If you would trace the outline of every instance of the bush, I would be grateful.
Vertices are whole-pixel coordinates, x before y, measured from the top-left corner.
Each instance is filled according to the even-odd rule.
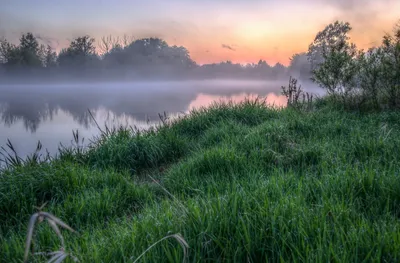
[[[324,30],[318,33],[313,43],[310,45],[308,55],[309,59],[313,64],[312,80],[327,91],[334,101],[342,105],[344,108],[364,110],[369,109],[398,108],[400,105],[400,25],[396,27],[393,35],[389,35],[384,36],[381,46],[372,48],[365,52],[357,49],[355,45],[350,43],[347,35],[351,28],[348,23],[336,22],[326,27]]]

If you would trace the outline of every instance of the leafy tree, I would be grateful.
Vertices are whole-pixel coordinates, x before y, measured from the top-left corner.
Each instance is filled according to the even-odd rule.
[[[273,68],[264,60],[260,59],[254,69],[255,73],[256,76],[261,77],[270,77],[271,72],[271,68]]]
[[[384,53],[382,48],[370,48],[366,53],[361,53],[358,59],[359,67],[359,71],[357,79],[361,88],[366,99],[371,102],[373,107],[378,108],[379,106],[379,99],[384,88],[383,81],[383,74],[384,74],[382,61]]]
[[[344,102],[357,85],[356,77],[359,67],[356,59],[359,53],[355,45],[348,42],[349,38],[347,35],[351,28],[348,23],[336,22],[329,25],[322,31],[318,33],[314,41],[309,47],[308,56],[313,68],[313,75],[312,80],[327,90],[328,94],[338,95],[342,98]]]
[[[157,38],[145,38],[134,41],[127,46],[117,45],[104,55],[104,64],[106,68],[111,69],[118,68],[142,73],[173,74],[177,74],[179,71],[191,69],[197,65],[190,57],[189,52],[186,48],[179,46],[169,46],[164,40]],[[111,45],[105,38],[102,45],[106,50]]]
[[[147,68],[155,65],[163,60],[167,55],[165,51],[168,47],[168,44],[164,40],[157,38],[143,38],[145,39],[140,39],[133,42],[125,48],[131,59],[129,63],[137,67]]]
[[[57,64],[57,56],[56,52],[54,52],[50,45],[47,45],[47,47],[45,51],[45,58],[44,63],[45,67],[50,68],[55,67]]]
[[[382,78],[385,86],[384,91],[388,99],[390,106],[394,107],[398,107],[400,104],[400,23],[395,28],[393,36],[389,35],[384,36],[383,41],[382,47],[383,53],[382,60],[382,70],[383,74]]]
[[[108,52],[103,55],[103,63],[107,69],[114,69],[126,66],[129,62],[130,58],[127,57],[126,50],[121,46],[117,46],[113,48]]]
[[[267,70],[271,68],[271,66],[264,60],[260,59],[258,62],[256,67],[262,70]]]
[[[37,37],[34,37],[32,33],[26,33],[28,34],[23,34],[20,39],[20,44],[18,48],[19,49],[20,57],[20,61],[24,66],[33,67],[41,67],[42,65],[42,56],[41,58],[43,47],[41,50],[41,48],[36,38]]]
[[[5,39],[0,39],[0,62],[4,64],[11,63],[12,60],[13,62],[14,57],[16,54],[17,47],[13,44],[9,42]]]
[[[291,76],[295,76],[297,79],[302,80],[307,80],[311,78],[311,64],[308,60],[307,53],[303,52],[304,53],[298,53],[293,55],[290,59],[290,63],[288,69],[289,72]]]
[[[183,69],[191,69],[197,66],[195,62],[191,59],[189,52],[186,48],[182,46],[178,46],[174,45],[175,46],[169,47],[167,48],[168,60],[172,62],[171,64],[178,68]]]
[[[21,36],[19,46],[16,46],[4,39],[0,40],[0,59],[2,63],[5,63],[8,68],[12,67],[13,68],[17,67],[19,68],[23,67],[28,68],[37,68],[42,66],[41,55],[40,51],[41,51],[39,44],[37,40],[32,33],[28,33]]]
[[[23,34],[20,39],[20,50],[29,52],[28,51],[36,55],[39,50],[39,44],[37,40],[33,35],[32,33],[26,33],[28,34]]]
[[[286,68],[283,64],[279,63],[276,63],[271,69],[271,73],[270,78],[273,79],[280,79],[286,76]]]
[[[317,68],[320,64],[324,62],[324,56],[328,53],[333,49],[338,49],[336,48],[344,43],[348,43],[349,39],[348,33],[350,32],[352,28],[348,22],[335,21],[327,26],[322,31],[318,32],[313,42],[309,46],[307,54],[310,63],[313,70]]]
[[[69,49],[69,51],[75,55],[89,56],[95,54],[95,47],[94,45],[95,39],[90,37],[91,36],[86,35],[86,36],[76,38],[76,39],[71,42]]]
[[[71,42],[69,47],[66,49],[62,49],[58,57],[58,62],[61,67],[79,67],[77,68],[87,67],[91,64],[93,66],[98,59],[97,55],[95,52],[95,48],[94,44],[95,40],[86,35],[86,36],[79,37],[75,39]]]

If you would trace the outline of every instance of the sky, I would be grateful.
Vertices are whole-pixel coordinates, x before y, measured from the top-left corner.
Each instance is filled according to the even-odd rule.
[[[362,49],[379,44],[383,35],[390,32],[400,17],[400,0],[194,0],[46,0],[0,0],[0,36],[15,42],[23,32],[32,32],[57,50],[68,46],[70,39],[87,34],[97,39],[107,35],[120,36],[126,35],[134,38],[151,37],[161,37],[170,44],[186,46],[194,60],[200,64],[230,60],[236,63],[251,63],[263,59],[271,64],[280,63],[287,64],[294,53],[306,51],[318,31],[336,20],[348,21],[353,26],[352,41]]]

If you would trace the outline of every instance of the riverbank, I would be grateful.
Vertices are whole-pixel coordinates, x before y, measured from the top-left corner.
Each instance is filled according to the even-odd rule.
[[[187,253],[188,262],[208,261],[219,262],[303,261],[324,262],[384,261],[395,262],[400,260],[400,169],[400,113],[393,111],[365,114],[336,110],[324,105],[312,112],[303,112],[288,108],[272,109],[259,102],[247,102],[235,105],[219,104],[205,110],[199,110],[182,119],[149,132],[138,134],[126,129],[104,133],[88,150],[65,149],[56,160],[47,163],[18,166],[0,173],[0,262],[18,262],[23,259],[28,220],[38,207],[47,202],[43,210],[53,214],[76,230],[77,234],[62,230],[67,250],[82,262],[126,262],[134,260],[155,242],[171,234],[180,233],[189,246]],[[167,239],[154,246],[141,258],[141,262],[181,262],[184,258],[182,247],[174,239]],[[35,251],[53,251],[61,249],[59,239],[48,225],[42,223],[35,234]],[[41,256],[29,257],[44,260]]]

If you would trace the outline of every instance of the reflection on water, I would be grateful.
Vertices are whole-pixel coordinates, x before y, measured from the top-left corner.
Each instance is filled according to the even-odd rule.
[[[248,97],[262,96],[266,98],[266,102],[278,106],[285,106],[286,99],[279,95],[281,85],[286,84],[278,82],[208,81],[198,81],[196,82],[158,82],[110,85],[106,84],[42,86],[0,86],[0,145],[5,145],[8,138],[13,143],[20,155],[24,156],[33,151],[38,140],[52,153],[56,153],[59,143],[70,146],[72,137],[72,130],[79,130],[79,135],[89,139],[100,133],[90,113],[92,113],[98,124],[103,127],[106,125],[110,127],[122,125],[127,126],[135,126],[139,128],[144,128],[159,122],[158,114],[166,112],[172,115],[187,112],[198,107],[207,106],[216,101],[226,101],[231,100],[235,102],[241,101]]]
[[[193,101],[191,101],[188,107],[188,110],[192,110],[197,108],[209,106],[216,102],[229,102],[238,103],[245,100],[246,98],[251,100],[258,98],[265,100],[266,104],[276,107],[283,107],[287,105],[287,100],[284,96],[278,95],[274,93],[270,93],[263,97],[257,94],[253,93],[249,94],[245,93],[229,96],[224,96],[212,95],[200,93]]]

